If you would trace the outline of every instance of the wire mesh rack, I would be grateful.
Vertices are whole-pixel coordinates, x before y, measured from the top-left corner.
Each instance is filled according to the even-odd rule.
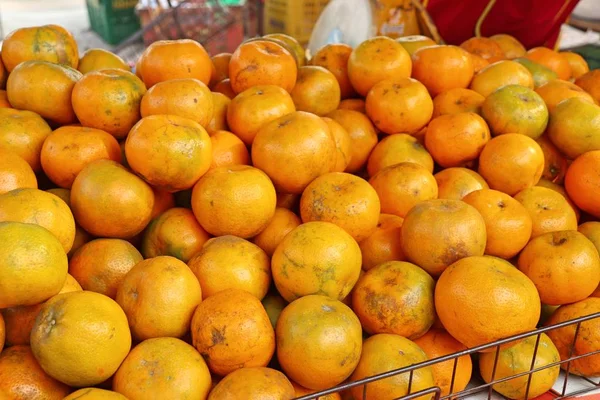
[[[493,391],[493,386],[516,378],[527,376],[527,384],[524,400],[530,399],[530,390],[533,374],[543,370],[559,366],[564,370],[564,379],[559,390],[553,388],[550,392],[556,400],[568,398],[586,393],[600,388],[600,382],[583,376],[576,376],[585,384],[583,388],[570,390],[569,381],[574,379],[571,369],[572,362],[578,360],[600,354],[600,345],[596,350],[582,354],[575,354],[575,345],[578,341],[581,329],[581,325],[589,321],[600,322],[600,312],[575,319],[552,325],[465,350],[359,380],[342,384],[333,388],[296,398],[295,400],[316,400],[320,397],[335,393],[339,393],[357,387],[362,387],[362,394],[363,400],[410,400],[420,398],[424,399],[429,397],[434,400],[441,400],[465,398],[476,395],[487,395],[488,400],[495,398],[505,399],[507,398]],[[465,356],[471,356],[485,351],[495,351],[495,356],[491,378],[489,382],[485,383],[453,393],[459,358]],[[496,373],[501,346],[531,337],[536,337],[531,365],[528,371],[501,378],[496,378]],[[561,329],[571,329],[575,328],[573,339],[569,349],[568,358],[536,368],[535,363],[542,334]],[[449,394],[442,397],[440,388],[435,386],[411,393],[412,384],[415,371],[421,368],[434,366],[449,361],[453,363],[452,375]],[[368,397],[369,384],[402,374],[408,374],[408,382],[407,395],[393,399],[378,399],[372,396]]]

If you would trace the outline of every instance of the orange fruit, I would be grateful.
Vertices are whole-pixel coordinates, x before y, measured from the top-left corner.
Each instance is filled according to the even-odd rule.
[[[212,133],[210,137],[212,146],[212,160],[210,168],[237,165],[248,165],[250,162],[249,158],[250,158],[249,152],[244,142],[231,132],[220,130]]]
[[[346,168],[346,172],[355,173],[365,166],[371,153],[378,141],[377,134],[373,125],[369,118],[362,113],[356,111],[343,109],[339,109],[327,115],[332,119],[340,124],[348,133],[351,139],[351,154],[350,162]]]
[[[152,211],[151,218],[153,219],[162,213],[166,211],[171,208],[175,207],[175,198],[173,194],[169,192],[152,188],[154,195],[155,199]]]
[[[229,65],[229,76],[231,81],[231,85],[235,93],[240,93],[251,87],[261,85],[273,85],[278,86],[290,93],[296,83],[297,73],[297,65],[294,56],[282,46],[273,41],[261,40],[256,40],[243,43],[238,47],[232,55]]]
[[[317,293],[325,295],[337,300],[342,300],[348,295],[358,279],[361,268],[361,255],[359,246],[353,238],[341,228],[329,222],[309,222],[301,225],[291,231],[278,246],[273,255],[271,265],[274,282],[281,296],[289,302],[303,296]]]
[[[284,308],[277,322],[276,330],[277,348],[277,357],[282,368],[288,377],[303,386],[315,390],[328,389],[341,383],[348,378],[358,363],[362,347],[362,330],[360,321],[349,307],[340,302],[321,295],[309,295],[296,300]]]
[[[285,208],[277,207],[273,217],[265,228],[257,235],[253,238],[253,242],[263,250],[270,257],[272,256],[278,246],[287,234],[302,223],[300,218],[293,212]]]
[[[435,311],[434,306],[434,290],[435,282],[427,272],[415,265],[407,262],[391,261],[379,265],[366,272],[358,281],[353,291],[352,300],[352,307],[359,319],[364,330],[369,334],[384,333],[393,333],[411,339],[418,338],[427,332],[433,323]]]
[[[207,298],[197,307],[192,320],[191,333],[194,346],[207,362],[209,368],[215,375],[224,376],[243,367],[263,367],[268,364],[275,350],[275,335],[268,316],[260,301],[248,292],[238,289],[226,289]]]
[[[260,399],[272,399],[274,400],[294,398],[295,394],[293,386],[284,374],[274,369],[261,367],[244,367],[233,372],[221,380],[212,390],[208,398],[210,400],[235,400],[244,397]]]
[[[127,320],[124,312],[115,301],[103,295],[87,291],[80,291],[55,295],[43,305],[37,318],[31,334],[31,349],[43,369],[52,377],[71,386],[89,386],[98,384],[111,377],[129,352],[131,345],[131,338]],[[62,357],[57,359],[56,355],[61,353]]]
[[[568,167],[568,160],[558,149],[552,142],[547,135],[542,135],[537,141],[544,154],[545,163],[542,178],[558,184],[562,184]]]
[[[196,79],[187,78],[185,79],[175,79],[157,83],[146,92],[143,97],[140,104],[141,117],[146,117],[151,115],[164,114],[175,115],[193,120],[204,127],[207,127],[213,116],[214,107],[211,93],[208,87],[202,82]]]
[[[294,57],[297,63],[298,67],[303,67],[306,63],[305,49],[299,41],[293,37],[289,35],[281,33],[272,33],[263,36],[264,39],[277,40],[281,42],[287,46]]]
[[[527,68],[517,62],[508,60],[503,60],[490,65],[484,68],[475,75],[471,83],[469,88],[477,92],[486,98],[495,91],[500,88],[507,85],[519,85],[530,89],[534,89],[534,84],[533,77]]]
[[[338,107],[338,109],[346,109],[360,112],[364,114],[366,114],[366,104],[364,99],[360,98],[356,99],[352,98],[348,98],[341,101]]]
[[[127,400],[127,398],[120,394],[112,391],[93,387],[89,387],[87,388],[83,388],[75,391],[63,399],[64,400]]]
[[[277,207],[281,207],[297,212],[301,195],[295,194],[277,193]]]
[[[108,160],[98,160],[89,164],[79,173],[74,182],[71,191],[71,207],[76,220],[84,229],[93,235],[103,237],[130,238],[141,232],[150,221],[154,202],[154,195],[152,189],[142,180],[114,161]]]
[[[212,87],[213,92],[220,93],[224,95],[230,99],[233,99],[237,94],[238,93],[234,92],[231,86],[231,82],[229,78],[228,78],[219,82]]]
[[[432,157],[427,151],[414,137],[407,134],[394,134],[385,137],[377,144],[371,153],[368,160],[367,171],[371,177],[387,167],[400,163],[408,162],[420,165],[430,172],[433,172],[434,164]]]
[[[73,243],[70,250],[67,254],[69,258],[84,244],[88,242],[92,239],[92,236],[84,230],[76,223],[75,226],[75,237]],[[62,200],[70,207],[70,197],[71,191],[68,189],[60,188],[48,189],[47,192],[51,193],[57,196]]]
[[[191,78],[201,80],[205,85],[209,85],[212,72],[212,62],[208,54],[202,45],[194,40],[186,39],[178,40],[160,40],[153,43],[147,47],[141,57],[140,71],[147,89],[159,82],[175,79]]]
[[[600,195],[600,150],[595,150],[583,154],[574,160],[568,169],[565,178],[565,187],[568,194],[576,205],[584,211],[600,219],[600,206],[597,201]]]
[[[587,62],[580,54],[572,52],[567,51],[558,53],[564,57],[568,62],[571,69],[571,76],[573,79],[577,79],[589,72],[590,70]]]
[[[565,197],[554,190],[539,186],[535,186],[523,190],[514,195],[514,198],[522,204],[526,208],[530,215],[533,223],[532,232],[532,238],[533,238],[545,233],[567,230],[577,230],[577,220],[575,212],[569,205]]]
[[[0,150],[0,194],[6,193],[14,189],[27,188],[32,188],[37,189],[37,178],[30,165],[22,158],[17,154],[3,150]]]
[[[420,165],[410,162],[406,162],[397,164],[384,168],[371,178],[369,182],[374,189],[381,202],[381,212],[396,215],[403,218],[414,206],[426,200],[434,199],[438,197],[438,188],[435,179],[431,173]]]
[[[575,82],[576,85],[584,90],[594,99],[596,103],[600,103],[600,84],[598,84],[598,80],[600,76],[600,74],[597,70],[593,70],[577,78]]]
[[[278,191],[295,194],[300,194],[312,180],[331,171],[335,165],[337,153],[335,141],[330,133],[328,125],[319,117],[313,114],[298,111],[276,119],[262,126],[258,132],[253,143],[251,156],[254,166],[264,171],[273,182]],[[345,125],[333,117],[331,117],[343,126]]]
[[[335,165],[331,172],[343,172],[347,167],[351,160],[352,152],[352,141],[350,136],[346,130],[336,121],[328,117],[322,117],[323,121],[327,124],[334,139],[336,146],[336,150]]]
[[[273,216],[276,208],[276,194],[273,185],[266,174],[257,168],[243,165],[234,165],[214,168],[204,175],[193,188],[191,202],[194,214],[202,227],[209,233],[215,236],[234,235],[243,238],[253,237],[265,228]]]
[[[576,220],[579,222],[581,215],[579,208],[575,205],[571,198],[568,195],[564,186],[547,180],[542,178],[536,186],[546,187],[555,191],[562,195],[567,201],[569,205],[574,211],[576,216]]]
[[[483,178],[478,174],[476,172],[466,168],[447,168],[434,175],[438,189],[438,194],[437,198],[444,199],[455,199],[460,200],[470,193],[484,189],[489,189],[489,187]]]
[[[7,90],[0,90],[0,108],[12,108],[12,107],[8,99],[8,95],[6,91]]]
[[[454,114],[466,112],[470,112],[480,114],[481,106],[485,99],[485,97],[478,93],[472,90],[464,88],[455,88],[439,93],[433,100],[433,118],[447,114]]]
[[[352,374],[351,381],[355,381],[375,375],[426,361],[427,357],[423,350],[413,342],[403,337],[392,334],[376,334],[365,340],[363,344],[363,349],[358,366]],[[368,383],[367,396],[377,399],[388,399],[401,397],[435,386],[432,367],[417,368],[411,376],[413,380],[409,386],[409,373],[398,374],[392,377]],[[367,397],[363,397],[363,385],[353,387],[350,391],[355,400],[366,400]],[[426,399],[428,396],[423,396],[418,399]]]
[[[275,291],[270,294],[268,294],[263,298],[262,303],[268,315],[272,325],[275,330],[277,321],[282,311],[288,303]]]
[[[578,231],[583,234],[594,244],[597,249],[600,249],[600,222],[593,221],[589,221],[578,226]]]
[[[435,290],[435,302],[437,314],[447,331],[455,338],[468,347],[474,347],[520,333],[533,330],[539,320],[541,307],[540,298],[535,286],[528,277],[508,262],[499,258],[488,256],[476,256],[461,259],[447,268],[438,280]]]
[[[474,72],[476,74],[485,68],[490,65],[490,62],[482,57],[476,54],[470,52],[470,56],[472,61]]]
[[[142,119],[131,130],[127,137],[125,145],[125,151],[128,163],[132,170],[142,177],[146,182],[159,189],[175,192],[191,188],[210,168],[212,156],[212,145],[209,135],[203,127],[193,120],[175,115],[152,115]]]
[[[430,121],[433,110],[433,103],[425,86],[413,78],[402,78],[400,79],[388,79],[380,81],[371,88],[366,98],[366,113],[378,129],[387,134],[404,133],[412,134],[420,130]]]
[[[13,31],[4,38],[2,48],[2,61],[8,72],[12,72],[18,64],[26,61],[35,60],[45,61],[57,64],[65,65],[76,69],[79,61],[78,47],[73,35],[61,26],[55,25],[44,25],[42,26],[21,28]]]
[[[347,65],[349,79],[356,92],[362,96],[366,96],[373,86],[385,79],[396,80],[410,77],[412,68],[410,56],[403,46],[393,39],[383,36],[377,36],[368,39],[357,46],[350,55]]]
[[[7,94],[10,104],[17,109],[32,111],[47,119],[53,124],[60,125],[75,123],[77,119],[71,102],[73,88],[82,76],[80,72],[67,66],[55,64],[44,61],[27,61],[18,65],[10,75],[7,82]]]
[[[348,60],[352,52],[352,48],[346,44],[338,43],[330,44],[324,46],[316,52],[310,61],[310,65],[320,66],[330,71],[337,79],[340,89],[341,99],[347,99],[353,97],[356,93],[350,81],[348,74]]]
[[[489,38],[497,43],[503,52],[506,59],[512,59],[525,56],[526,52],[525,48],[515,37],[508,34],[496,34]]]
[[[336,224],[347,232],[358,242],[369,236],[374,230],[378,222],[380,211],[380,202],[377,191],[362,178],[346,173],[333,172],[322,175],[311,182],[303,192],[300,202],[300,214],[303,222],[318,221],[330,222]]]
[[[363,270],[367,271],[380,264],[390,261],[402,261],[405,257],[403,253],[401,242],[401,229],[404,218],[389,214],[380,214],[379,221],[376,229],[370,236],[359,243],[362,256],[362,266]]]
[[[313,390],[305,388],[301,386],[294,382],[291,382],[293,387],[294,387],[295,392],[295,396],[298,397],[304,396],[309,394],[313,394],[317,392]],[[317,400],[342,400],[342,399],[339,393],[332,393],[332,394],[321,396],[318,397]]]
[[[550,69],[542,65],[527,58],[523,57],[520,57],[513,60],[524,66],[531,74],[533,78],[534,86],[536,90],[541,86],[553,80],[558,80],[558,77],[556,73]]]
[[[229,64],[232,54],[230,53],[220,53],[211,57],[211,60],[215,68],[213,75],[211,77],[211,85],[215,83],[219,82],[225,79],[229,78]]]
[[[92,48],[85,51],[79,61],[77,68],[82,74],[86,74],[90,72],[106,69],[121,69],[127,71],[131,71],[131,69],[127,63],[119,56],[111,52],[101,48]]]
[[[248,145],[252,144],[259,129],[268,123],[296,111],[294,103],[291,96],[283,88],[273,85],[261,85],[250,87],[232,99],[227,109],[227,123],[233,133],[234,133]]]
[[[538,144],[532,138],[519,134],[503,134],[492,139],[486,144],[480,155],[478,172],[486,181],[491,189],[498,190],[512,196],[522,190],[537,184],[541,177],[544,167],[544,153]]]
[[[506,58],[504,53],[498,42],[490,38],[484,37],[473,37],[461,43],[460,47],[472,54],[478,55],[490,63],[500,61]]]
[[[507,85],[498,89],[488,96],[483,103],[481,109],[481,114],[488,124],[491,131],[494,136],[509,133],[516,133],[525,135],[537,140],[544,132],[547,126],[549,117],[547,108],[542,98],[535,92],[531,89],[518,85]]]
[[[561,54],[551,49],[544,47],[536,47],[527,51],[525,57],[550,69],[557,73],[559,79],[566,80],[570,79],[572,74],[571,68],[568,59]]]
[[[57,185],[64,188],[70,188],[75,178],[84,167],[94,160],[107,159],[117,162],[121,162],[121,150],[117,141],[113,136],[106,132],[98,129],[73,126],[65,126],[57,129],[46,138],[41,151],[41,161],[45,174]]]
[[[399,43],[404,47],[411,56],[419,49],[423,47],[433,46],[437,43],[432,39],[426,36],[420,35],[410,35],[408,36],[401,36],[395,39]]]
[[[547,83],[536,88],[536,92],[542,97],[547,106],[550,113],[552,113],[559,103],[569,98],[578,97],[592,104],[595,103],[591,95],[578,86],[570,82],[558,79],[550,81]]]
[[[82,125],[106,131],[119,139],[124,139],[130,130],[140,118],[140,103],[146,91],[144,84],[140,79],[130,72],[119,69],[108,69],[87,73],[73,88],[72,101],[74,111]]]
[[[303,66],[299,68],[296,83],[290,94],[293,101],[298,111],[304,111],[313,113],[317,115],[323,116],[337,109],[340,101],[340,86],[335,76],[330,71],[323,67],[319,66]]]
[[[560,103],[550,114],[550,120],[548,126],[548,136],[555,146],[566,156],[570,159],[574,159],[586,152],[600,150],[600,107],[583,99],[577,97],[568,99]]]
[[[69,262],[69,271],[73,276],[81,285],[83,289],[99,293],[114,299],[117,293],[117,289],[120,287],[125,276],[135,265],[143,260],[143,258],[139,251],[131,244],[125,240],[117,239],[95,239],[83,245],[71,258]]]
[[[264,298],[269,288],[271,281],[270,260],[266,253],[256,245],[239,237],[228,235],[212,238],[189,260],[188,265],[199,281],[204,299],[208,298],[223,290],[232,289],[237,289],[246,291],[260,300]]]
[[[439,45],[421,48],[412,55],[413,65],[412,77],[416,79],[426,86],[432,97],[436,96],[445,91],[456,88],[467,88],[473,77],[474,72],[473,63],[469,53],[461,48],[456,46],[451,46]]]
[[[208,124],[205,127],[208,133],[212,135],[212,133],[221,130],[227,130],[229,129],[227,121],[227,112],[229,105],[232,101],[228,97],[221,93],[215,92],[211,92],[212,99],[213,105],[213,113],[212,118]]]
[[[448,266],[463,258],[471,256],[480,256],[484,254],[486,243],[486,228],[484,219],[475,208],[459,200],[447,200],[438,199],[424,201],[413,207],[406,215],[402,228],[402,246],[407,259],[425,270],[435,277],[440,275]],[[440,225],[446,227],[443,231],[439,229]]]
[[[456,393],[465,389],[471,379],[472,371],[472,363],[470,355],[463,355],[457,358],[456,365],[453,359],[436,363],[432,365],[435,386],[441,387],[441,396],[446,396],[452,393]],[[466,350],[466,346],[459,342],[444,330],[432,328],[424,335],[414,341],[426,354],[429,359],[433,359]]]

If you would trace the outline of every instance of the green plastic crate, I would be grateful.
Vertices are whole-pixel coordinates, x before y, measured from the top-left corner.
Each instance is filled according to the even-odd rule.
[[[87,7],[92,30],[99,34],[107,43],[114,45],[118,44],[125,39],[140,29],[139,20],[135,12],[135,7],[138,0],[87,0]]]

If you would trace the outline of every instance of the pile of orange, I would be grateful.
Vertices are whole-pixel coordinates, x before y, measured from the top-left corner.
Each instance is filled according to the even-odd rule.
[[[74,38],[61,27],[52,25],[16,30],[3,41],[0,67],[0,320],[0,399],[290,399],[532,330],[600,311],[600,71],[590,71],[581,56],[540,48],[527,50],[509,35],[470,39],[460,46],[437,45],[427,38],[371,38],[355,48],[340,44],[326,45],[309,59],[296,39],[280,34],[247,40],[232,54],[209,55],[200,43],[189,40],[157,42],[145,49],[134,70],[115,54],[94,48],[80,58]],[[524,376],[493,387],[511,400],[546,393],[558,377],[560,359],[600,350],[600,320],[581,323],[580,338],[571,349],[575,329],[562,329],[479,354],[477,366],[486,382],[529,371],[536,347],[535,368],[553,365],[534,374],[530,386]],[[387,400],[438,385],[444,395],[463,390],[472,376],[473,360],[467,356],[413,373],[369,383],[368,398]],[[572,362],[571,374],[600,377],[600,355]],[[363,400],[362,385],[351,390],[319,398]]]

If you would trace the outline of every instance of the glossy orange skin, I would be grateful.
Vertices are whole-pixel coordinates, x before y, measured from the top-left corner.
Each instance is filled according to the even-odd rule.
[[[202,45],[195,41],[188,39],[181,39],[179,40],[163,40],[152,43],[144,52],[141,57],[141,66],[140,71],[144,82],[147,88],[151,88],[156,83],[173,79],[177,79],[190,78],[197,79],[208,85],[210,81],[212,73],[212,62],[208,54]]]
[[[238,94],[232,90],[231,82],[229,78],[228,78],[219,82],[212,87],[213,92],[221,93],[228,97],[230,99],[232,99]]]
[[[579,86],[565,80],[555,79],[537,88],[536,91],[544,100],[550,113],[552,113],[559,103],[569,98],[578,97],[590,103],[594,103],[593,97]]]
[[[572,72],[567,58],[555,51],[544,47],[537,47],[529,50],[525,56],[527,58],[543,65],[557,73],[559,79],[567,80],[571,78]]]
[[[502,49],[498,43],[491,38],[481,37],[473,37],[463,42],[460,47],[467,51],[471,53],[479,56],[491,63],[493,63],[505,59],[505,55]]]
[[[456,199],[460,200],[470,193],[484,189],[488,189],[489,187],[487,183],[478,173],[467,168],[457,167],[453,168],[448,168],[441,171],[434,175],[438,188],[438,198],[443,199]]]
[[[229,76],[232,88],[235,93],[240,93],[251,87],[261,85],[274,85],[279,86],[290,93],[296,83],[297,73],[297,65],[294,57],[290,52],[280,45],[272,41],[262,40],[257,40],[241,44],[232,55],[229,65]]]
[[[33,188],[37,189],[37,179],[35,174],[28,163],[22,158],[16,154],[2,150],[0,152],[0,194],[6,193],[12,190],[22,188]]]
[[[215,68],[211,77],[211,86],[225,79],[229,78],[229,64],[232,54],[230,53],[220,53],[211,57],[211,60]]]
[[[265,251],[268,256],[271,257],[278,246],[287,234],[302,223],[301,219],[293,212],[283,207],[277,207],[274,215],[267,226],[256,236],[253,238],[253,242],[258,246]]]
[[[446,46],[440,45],[421,48],[414,53],[412,57],[413,63],[412,77],[418,80],[427,87],[432,97],[436,96],[445,91],[456,88],[467,88],[473,77],[474,72],[474,68],[472,60],[468,52],[456,46]]]
[[[94,238],[88,233],[84,230],[76,223],[75,226],[75,237],[72,246],[70,250],[67,254],[69,258],[84,244],[88,242]],[[71,189],[57,188],[53,188],[46,191],[55,195],[65,202],[71,208],[70,197]]]
[[[386,137],[378,143],[370,154],[367,166],[367,171],[371,177],[384,168],[403,162],[410,162],[421,165],[430,172],[433,172],[434,164],[432,157],[422,145],[413,136],[406,134],[394,134]]]
[[[590,71],[587,61],[583,57],[577,53],[571,52],[560,52],[559,54],[566,58],[571,68],[571,75],[572,79],[577,79],[584,75]]]
[[[146,92],[143,97],[140,105],[141,116],[146,117],[150,115],[167,114],[179,116],[194,120],[202,126],[206,127],[212,119],[214,108],[212,94],[206,85],[199,80],[187,78],[188,79],[175,79],[157,83]]]
[[[317,66],[304,66],[299,68],[296,84],[290,93],[297,110],[302,111],[310,112],[320,116],[323,116],[337,109],[340,102],[340,87],[335,75],[323,67]]]
[[[348,99],[354,96],[356,93],[350,81],[348,74],[348,60],[353,49],[348,45],[339,43],[340,44],[329,44],[324,46],[316,52],[310,61],[310,65],[320,66],[325,68],[331,72],[336,78],[340,87],[341,99]]]
[[[543,151],[545,163],[542,178],[558,184],[562,184],[568,167],[568,160],[551,141],[547,135],[542,135],[537,141]]]
[[[154,195],[155,199],[154,204],[152,211],[152,219],[171,208],[175,207],[175,198],[173,194],[169,192],[152,188]]]
[[[485,68],[490,65],[490,62],[482,57],[478,55],[473,53],[469,53],[472,61],[474,72],[476,74]]]
[[[462,88],[455,88],[443,92],[437,95],[433,100],[433,118],[440,116],[440,115],[451,114],[466,112],[480,113],[481,105],[486,98],[473,90]]]
[[[483,96],[487,97],[495,91],[500,88],[507,85],[519,85],[530,89],[534,89],[534,84],[533,77],[527,68],[517,62],[508,60],[503,60],[490,65],[484,68],[475,75],[469,87]]]
[[[600,194],[600,184],[599,180],[600,174],[600,150],[596,150],[585,153],[580,156],[570,165],[565,178],[565,187],[569,195],[576,205],[584,211],[600,219],[600,207],[598,201]]]
[[[77,67],[78,70],[83,74],[93,71],[112,68],[121,69],[127,71],[131,71],[131,69],[127,63],[119,56],[106,50],[99,48],[93,48],[87,50],[82,56]]]
[[[45,174],[57,185],[64,188],[70,188],[75,178],[84,167],[93,161],[101,159],[109,159],[121,163],[121,151],[117,140],[107,132],[98,129],[73,126],[64,126],[51,133],[44,142],[41,154],[41,161]]]
[[[208,133],[211,134],[214,132],[221,130],[230,130],[227,121],[227,111],[232,99],[221,93],[215,92],[211,93],[213,105],[213,115],[209,123],[205,127]]]
[[[420,35],[411,35],[407,36],[401,36],[395,39],[399,43],[406,49],[411,56],[419,49],[423,47],[431,46],[436,45],[436,42],[432,39],[426,36]]]
[[[227,109],[227,122],[231,131],[239,137],[242,141],[248,145],[252,144],[260,128],[272,121],[296,111],[296,108],[290,94],[280,87],[273,85],[262,85],[249,88],[233,98]]]
[[[409,53],[397,42],[393,39],[383,36],[377,36],[366,40],[356,47],[352,52],[348,60],[348,76],[352,85],[358,94],[365,97],[372,87],[383,80],[389,79],[394,80],[411,77],[412,64]]]
[[[221,380],[209,394],[208,400],[235,400],[245,397],[268,400],[283,400],[292,399],[295,395],[293,386],[284,374],[277,370],[269,368],[257,367],[246,367],[235,371]]]
[[[88,73],[76,84],[73,90],[73,109],[82,125],[103,130],[110,133],[118,139],[124,139],[132,127],[140,118],[140,104],[142,97],[146,91],[146,87],[140,79],[130,72],[119,69],[107,69]]]
[[[212,145],[212,159],[210,168],[214,168],[223,166],[242,165],[249,165],[250,161],[249,151],[243,141],[238,137],[232,133],[227,131],[215,131],[210,137]]]
[[[59,125],[71,124],[77,121],[71,102],[73,89],[75,85],[82,77],[81,73],[73,68],[44,61],[27,61],[22,63],[11,73],[7,82],[7,95],[10,103],[14,108],[32,111],[47,119],[52,123]]]
[[[352,155],[350,161],[345,171],[351,173],[357,172],[365,166],[371,153],[378,141],[377,134],[373,125],[369,118],[365,115],[357,111],[342,109],[338,109],[327,116],[339,123],[348,133],[351,139],[351,151]]]
[[[545,187],[553,190],[562,195],[567,201],[569,205],[575,213],[578,224],[581,217],[581,213],[579,209],[568,195],[564,186],[547,180],[542,177],[536,186]]]
[[[495,41],[500,47],[503,52],[506,59],[512,59],[525,56],[526,50],[524,46],[514,37],[510,35],[506,34],[497,34],[490,37],[490,39]]]
[[[344,127],[334,120],[328,117],[322,117],[323,121],[325,121],[329,128],[336,145],[336,149],[335,164],[331,172],[343,172],[350,163],[352,155],[352,139]]]
[[[46,138],[52,131],[44,119],[34,112],[3,108],[0,108],[0,150],[16,154],[24,159],[30,165],[34,172],[38,172],[42,171],[40,159],[41,149]]]
[[[154,203],[154,195],[149,185],[117,163],[110,160],[97,160],[85,167],[76,178],[73,184],[71,194],[71,207],[77,222],[87,231],[93,235],[103,237],[130,238],[141,232],[150,221]]]
[[[598,82],[600,78],[600,74],[597,70],[593,70],[577,78],[575,84],[583,89],[592,96],[596,103],[600,103],[600,85]]]
[[[155,188],[174,192],[189,189],[209,170],[212,159],[212,143],[208,134],[204,128],[196,122],[190,119],[174,115],[152,115],[142,119],[131,130],[125,143],[125,151],[129,167]]]
[[[460,259],[471,256],[480,256],[484,254],[487,236],[484,219],[475,208],[459,200],[452,200],[441,199],[437,200],[427,200],[416,205],[406,215],[402,228],[402,246],[407,259],[424,269],[434,277],[438,276],[450,265]],[[448,228],[443,233],[439,229],[440,223]]]
[[[375,230],[370,236],[359,243],[362,256],[362,266],[363,270],[367,271],[382,263],[390,261],[403,261],[405,258],[402,248],[401,241],[401,230],[403,218],[394,215],[381,213],[378,224]]]
[[[73,36],[67,30],[60,26],[56,25],[46,25],[41,26],[16,29],[4,38],[2,49],[2,61],[8,72],[12,72],[19,63],[26,61],[34,60],[45,61],[65,65],[73,68],[77,68],[79,60],[78,46]]]

